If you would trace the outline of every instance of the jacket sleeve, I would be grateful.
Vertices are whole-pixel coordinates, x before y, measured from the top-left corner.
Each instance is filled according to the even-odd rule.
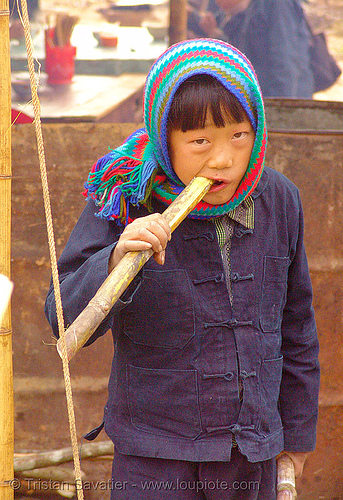
[[[279,400],[281,416],[284,428],[284,449],[288,451],[295,451],[306,452],[311,451],[315,448],[316,434],[316,427],[318,415],[318,399],[320,375],[318,357],[319,346],[312,302],[312,290],[304,244],[304,228],[303,215],[300,198],[298,193],[299,205],[299,228],[289,271],[289,275],[287,299],[284,311],[282,327],[282,352],[284,360],[282,381]]]
[[[64,250],[58,262],[59,276],[65,327],[66,329],[82,311],[108,276],[108,264],[111,253],[120,235],[119,227],[115,224],[95,217],[96,208],[93,201],[89,201],[86,206],[72,232]],[[113,307],[110,313],[104,320],[85,345],[89,345],[98,337],[106,333],[112,326],[114,314],[131,302],[131,298],[140,280],[136,277],[127,290]],[[45,305],[45,313],[55,335],[58,336],[58,329],[54,289],[51,282]]]

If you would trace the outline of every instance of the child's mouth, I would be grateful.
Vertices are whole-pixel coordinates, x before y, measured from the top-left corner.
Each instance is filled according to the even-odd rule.
[[[215,192],[220,190],[224,188],[227,184],[227,183],[221,180],[215,180],[213,183],[212,187],[210,188],[209,192]]]

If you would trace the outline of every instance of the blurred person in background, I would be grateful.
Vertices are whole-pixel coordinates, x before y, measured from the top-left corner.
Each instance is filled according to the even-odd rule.
[[[188,27],[190,37],[209,37],[223,40],[233,45],[243,52],[252,62],[258,77],[264,97],[295,98],[311,99],[314,91],[313,75],[310,65],[309,47],[311,38],[300,0],[209,0],[207,5],[189,4]]]

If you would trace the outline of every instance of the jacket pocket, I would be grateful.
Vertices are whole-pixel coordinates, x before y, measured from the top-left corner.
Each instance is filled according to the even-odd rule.
[[[129,306],[125,308],[125,312],[123,316],[124,332],[134,343],[149,346],[182,349],[195,334],[194,305],[190,285],[187,274],[184,270],[170,270],[164,271],[145,269],[140,287]]]
[[[262,331],[266,333],[280,330],[282,321],[282,314],[286,299],[287,289],[287,278],[290,261],[288,257],[277,257],[265,256],[263,277],[262,294],[260,316],[260,322]]]
[[[196,370],[168,370],[143,368],[127,365],[127,384],[129,408],[132,423],[137,429],[155,434],[193,439],[197,437],[201,430]]]
[[[262,363],[260,375],[260,415],[259,432],[265,436],[279,431],[282,427],[281,419],[278,408],[278,404],[283,365],[283,357],[281,356],[275,359],[265,360]]]

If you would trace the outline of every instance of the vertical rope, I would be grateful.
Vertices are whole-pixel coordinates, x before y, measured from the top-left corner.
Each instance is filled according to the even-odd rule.
[[[59,282],[55,242],[47,174],[44,147],[41,124],[41,110],[37,90],[37,83],[35,75],[33,51],[33,45],[30,33],[30,27],[26,0],[21,0],[22,12],[22,21],[24,29],[27,52],[32,98],[32,102],[34,111],[34,120],[36,135],[42,186],[48,238],[48,242],[51,262],[53,286],[54,286],[57,315],[59,334],[62,341],[62,362],[65,385],[68,412],[70,432],[73,454],[76,487],[78,500],[83,500],[84,496],[83,494],[80,461],[78,447],[76,427],[70,375],[65,338],[63,313],[61,296]]]

